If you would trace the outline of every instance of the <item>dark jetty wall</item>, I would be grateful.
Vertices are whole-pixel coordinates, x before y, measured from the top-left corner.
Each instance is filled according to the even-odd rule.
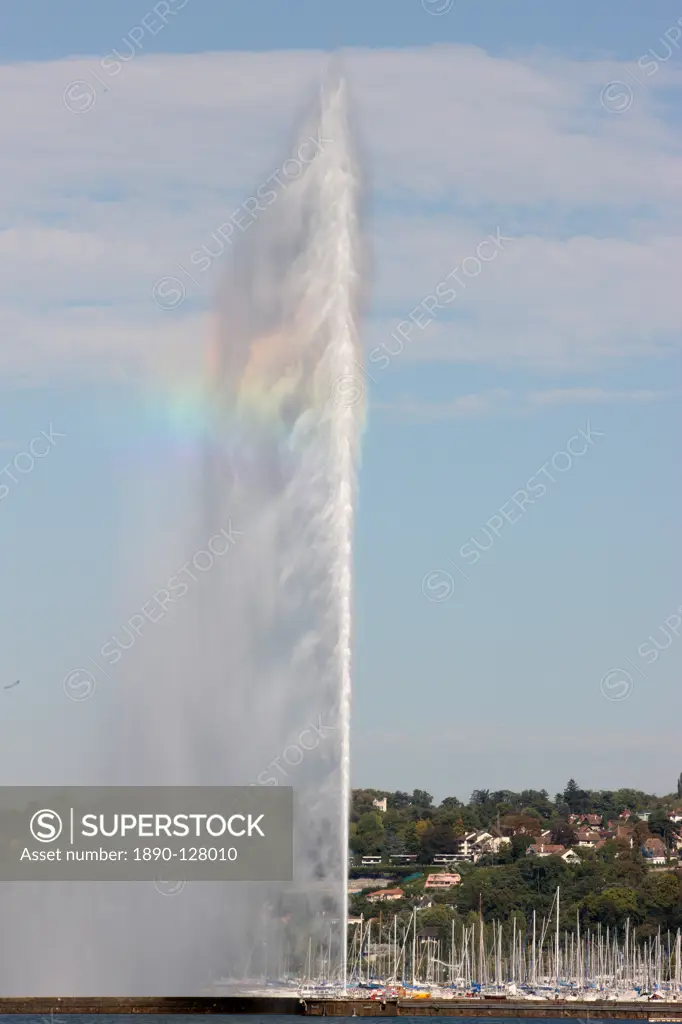
[[[381,1016],[385,1017],[418,1016],[513,1018],[560,1018],[581,1020],[585,1024],[589,1021],[603,1019],[640,1019],[656,1021],[682,1021],[682,1003],[642,1002],[638,1003],[535,1001],[460,999],[447,1000],[423,999],[356,1000],[284,997],[221,996],[217,997],[69,998],[0,998],[0,1014],[26,1014],[48,1016],[52,1014],[238,1014],[327,1016],[348,1017]]]

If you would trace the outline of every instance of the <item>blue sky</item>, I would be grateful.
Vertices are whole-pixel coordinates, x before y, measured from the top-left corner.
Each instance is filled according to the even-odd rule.
[[[609,54],[626,59],[640,56],[680,16],[678,6],[671,0],[659,0],[645,8],[633,1],[604,0],[599,6],[580,0],[569,9],[528,0],[514,9],[502,0],[486,0],[486,4],[457,0],[445,15],[426,15],[420,2],[377,0],[370,4],[354,0],[337,7],[312,0],[294,0],[291,5],[275,0],[188,0],[182,21],[175,32],[161,33],[149,42],[149,52],[201,52],[212,50],[332,49],[341,46],[382,48],[419,46],[445,42],[473,44],[496,54],[537,46],[554,49],[558,55],[591,57]],[[48,0],[27,0],[5,4],[0,54],[4,60],[34,60],[57,59],[72,55],[105,53],[155,5],[129,0],[101,8],[82,0],[72,0],[60,10]],[[447,5],[434,2],[434,10]]]
[[[125,514],[149,473],[191,443],[192,417],[170,421],[161,413],[163,395],[183,381],[203,334],[220,267],[193,283],[179,309],[159,310],[150,297],[156,280],[173,273],[282,157],[294,120],[314,89],[329,50],[343,47],[367,180],[368,230],[374,261],[372,303],[364,332],[369,414],[362,461],[358,518],[353,783],[467,797],[473,787],[559,789],[571,775],[590,788],[626,785],[667,793],[682,769],[676,746],[682,642],[676,637],[652,664],[637,650],[653,635],[663,644],[682,602],[679,544],[680,330],[678,280],[682,243],[679,5],[662,1],[560,5],[458,0],[442,15],[443,0],[348,0],[341,6],[301,0],[178,0],[165,28],[149,17],[132,59],[114,76],[106,57],[125,48],[155,4],[120,0],[117,4],[6,2],[0,15],[0,79],[12,98],[0,114],[4,142],[0,207],[0,453],[8,463],[51,426],[64,435],[1,499],[3,675],[23,685],[2,694],[1,761],[6,782],[41,780],[45,762],[67,773],[85,735],[95,744],[111,693],[104,678],[94,701],[65,700],[63,674],[95,652],[121,617],[115,588],[126,553]],[[371,357],[435,288],[498,231],[508,241],[464,283],[457,297],[384,365]],[[509,501],[553,458],[555,481],[518,515]],[[474,564],[460,551],[475,538],[493,523],[499,534]],[[559,456],[580,430],[598,432],[583,456]]]

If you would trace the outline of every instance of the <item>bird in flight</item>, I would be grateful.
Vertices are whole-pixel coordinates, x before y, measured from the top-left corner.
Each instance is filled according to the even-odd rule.
[[[3,688],[6,689],[12,688],[14,687],[20,683],[20,680],[16,680],[15,682],[7,685]]]

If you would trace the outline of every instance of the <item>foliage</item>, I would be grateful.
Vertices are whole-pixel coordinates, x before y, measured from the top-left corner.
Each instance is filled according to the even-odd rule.
[[[682,774],[677,783],[677,794],[658,797],[635,790],[585,791],[572,779],[552,802],[545,790],[507,791],[475,790],[467,803],[449,795],[437,806],[429,793],[416,789],[412,793],[357,790],[353,793],[349,842],[353,853],[381,855],[383,866],[375,874],[392,876],[396,885],[419,869],[425,874],[404,886],[405,898],[393,904],[377,905],[366,901],[366,892],[351,898],[351,912],[375,918],[380,909],[386,919],[398,914],[400,920],[409,920],[414,906],[420,904],[419,921],[449,933],[453,920],[457,928],[471,924],[481,914],[488,927],[495,920],[511,928],[513,920],[523,935],[531,927],[534,913],[538,929],[549,918],[558,885],[561,893],[561,928],[573,928],[577,919],[583,929],[606,927],[622,929],[629,918],[640,939],[682,926],[682,874],[670,868],[657,872],[649,869],[641,853],[641,843],[653,834],[673,848],[679,831],[667,814],[682,800]],[[512,838],[496,853],[490,852],[476,864],[458,862],[461,884],[450,890],[427,895],[430,906],[424,909],[424,883],[435,854],[455,852],[457,841],[478,830]],[[550,832],[544,840],[570,847],[575,845],[576,815],[595,814],[601,817],[605,826],[627,809],[631,831],[620,838],[608,839],[598,850],[576,847],[581,862],[571,865],[555,856],[539,858],[526,855],[527,847],[543,833]],[[390,854],[416,854],[416,864],[387,868]],[[382,814],[372,802],[386,796],[388,810]],[[375,870],[356,866],[351,874],[370,877]],[[646,822],[638,814],[650,813]]]

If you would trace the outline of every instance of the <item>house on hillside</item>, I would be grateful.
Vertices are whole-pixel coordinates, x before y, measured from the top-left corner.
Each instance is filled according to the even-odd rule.
[[[539,843],[534,843],[526,850],[526,855],[541,858],[552,856],[559,856],[565,863],[570,864],[580,863],[580,859],[577,853],[572,849],[566,849],[563,845]]]
[[[575,834],[577,845],[594,848],[601,838],[600,832],[585,828],[576,830]]]
[[[596,828],[601,827],[603,819],[601,815],[593,814],[588,814],[583,817],[583,822],[589,826]]]
[[[536,827],[535,825],[525,825],[521,824],[521,825],[506,826],[506,830],[509,836],[511,837],[519,835],[532,835]]]
[[[526,849],[526,856],[534,856],[539,858],[551,856],[561,856],[566,853],[566,848],[562,845],[539,843],[533,843]]]
[[[599,828],[602,824],[602,816],[595,814],[571,814],[568,820],[570,824],[576,824],[588,827]]]
[[[378,810],[383,813],[387,813],[387,798],[385,797],[381,799],[376,798],[372,800],[373,806]]]
[[[665,845],[661,839],[657,837],[649,837],[642,845],[641,850],[642,854],[649,864],[657,866],[665,865],[667,860],[667,850]]]
[[[424,890],[447,890],[460,884],[461,880],[461,876],[457,873],[436,873],[428,875],[424,886]]]
[[[398,888],[392,889],[382,889],[374,892],[367,895],[366,899],[370,902],[393,902],[404,898],[404,893],[402,889]]]
[[[477,833],[475,839],[475,845],[481,854],[498,854],[501,848],[511,844],[511,838],[498,833],[495,829],[493,833],[485,831]]]

